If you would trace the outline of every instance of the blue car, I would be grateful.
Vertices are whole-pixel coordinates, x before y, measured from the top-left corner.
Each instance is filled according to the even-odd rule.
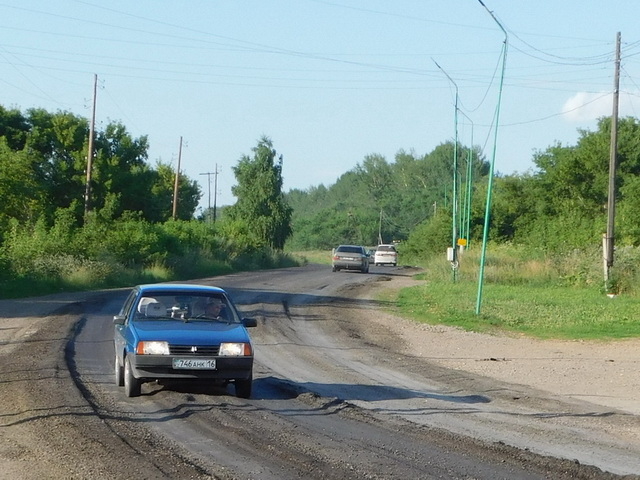
[[[182,284],[153,284],[137,286],[131,291],[118,315],[114,316],[115,376],[116,385],[124,387],[127,396],[133,397],[141,395],[141,385],[145,382],[166,379],[194,380],[224,385],[233,383],[237,397],[250,398],[252,389],[253,347],[246,327],[256,327],[256,319],[241,318],[231,299],[223,289],[216,287]]]

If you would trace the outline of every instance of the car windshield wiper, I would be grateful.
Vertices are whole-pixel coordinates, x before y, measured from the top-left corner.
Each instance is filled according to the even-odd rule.
[[[215,321],[225,323],[229,323],[231,322],[227,319],[223,317],[214,317],[203,315],[196,315],[198,316],[193,316],[188,319],[193,320],[200,320]]]

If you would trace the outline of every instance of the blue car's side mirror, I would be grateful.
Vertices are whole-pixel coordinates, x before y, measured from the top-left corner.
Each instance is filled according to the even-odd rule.
[[[242,321],[245,327],[249,328],[250,327],[257,327],[257,320],[253,318],[243,318]]]

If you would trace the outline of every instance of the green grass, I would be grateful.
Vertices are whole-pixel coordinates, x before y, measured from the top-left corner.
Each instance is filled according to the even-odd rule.
[[[187,280],[222,275],[240,271],[296,266],[302,262],[290,255],[277,252],[268,257],[260,256],[252,257],[248,255],[246,263],[236,262],[232,265],[226,262],[201,256],[192,255],[173,259],[171,267],[159,262],[147,266],[125,267],[114,262],[110,263],[85,260],[69,256],[62,256],[50,258],[45,257],[38,262],[38,270],[30,271],[18,276],[7,275],[6,271],[0,271],[0,298],[20,298],[69,291],[82,291],[133,286],[137,284]]]
[[[543,339],[608,340],[640,338],[640,317],[637,312],[640,295],[640,278],[638,264],[640,249],[630,247],[616,252],[615,275],[615,296],[611,298],[605,294],[601,251],[596,248],[589,250],[574,250],[564,255],[550,255],[510,245],[490,245],[487,252],[480,313],[476,313],[480,253],[478,249],[465,252],[460,258],[458,280],[454,283],[450,264],[438,256],[418,263],[425,272],[415,277],[425,284],[395,292],[393,299],[387,296],[379,299],[400,314],[423,323],[455,326],[470,331],[528,336]]]
[[[293,252],[289,252],[293,257],[299,259],[301,264],[312,263],[331,265],[331,250],[315,250],[313,251]]]
[[[449,325],[476,332],[521,334],[542,339],[558,339],[607,340],[640,337],[640,319],[637,314],[637,299],[623,296],[611,298],[594,289],[570,287],[545,286],[508,286],[495,284],[485,285],[480,306],[480,314],[476,314],[477,286],[475,282],[428,281],[423,285],[404,289],[398,292],[395,302],[398,313],[422,323]]]

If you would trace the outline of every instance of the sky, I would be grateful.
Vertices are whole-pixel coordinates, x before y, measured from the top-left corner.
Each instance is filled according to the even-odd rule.
[[[612,115],[617,32],[621,34],[619,115],[640,117],[640,1],[540,0],[533,2],[514,0],[141,0],[0,0],[0,106],[19,109],[42,108],[52,112],[66,111],[91,119],[94,79],[97,75],[96,104],[96,129],[103,129],[111,120],[123,123],[134,138],[148,136],[150,164],[180,162],[181,172],[200,184],[203,194],[199,209],[235,203],[231,188],[236,183],[232,168],[266,136],[271,139],[278,156],[282,155],[284,191],[330,185],[370,155],[382,155],[390,164],[401,150],[423,157],[441,144],[456,139],[463,145],[477,145],[500,174],[522,173],[534,170],[533,155],[557,143],[575,146],[581,131],[595,131],[598,118]]]

